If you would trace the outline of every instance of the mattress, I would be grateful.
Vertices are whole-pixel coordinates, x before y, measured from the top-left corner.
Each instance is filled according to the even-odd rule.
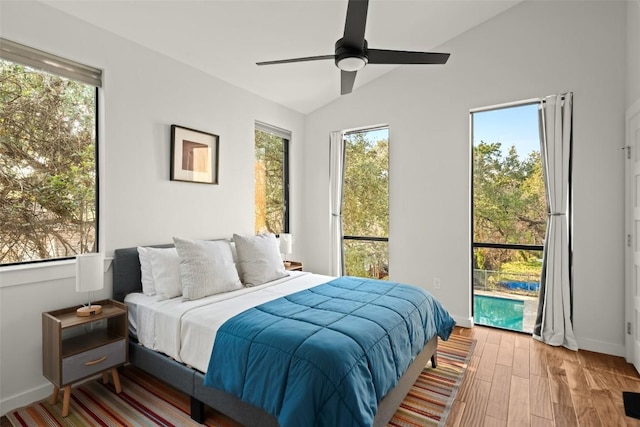
[[[217,331],[226,320],[248,309],[284,296],[322,284],[333,279],[333,277],[305,272],[290,272],[290,276],[258,286],[215,295],[192,301],[185,301],[180,297],[157,302],[157,297],[136,293],[129,294],[125,299],[129,312],[130,330],[142,345],[155,351],[161,352],[178,361],[205,373],[207,369]]]

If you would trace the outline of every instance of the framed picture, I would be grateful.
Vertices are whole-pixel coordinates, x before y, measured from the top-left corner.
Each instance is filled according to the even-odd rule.
[[[176,125],[171,125],[171,174],[170,179],[176,181],[182,181],[212,184],[218,184],[218,168],[219,136],[214,134],[209,133],[187,128]]]

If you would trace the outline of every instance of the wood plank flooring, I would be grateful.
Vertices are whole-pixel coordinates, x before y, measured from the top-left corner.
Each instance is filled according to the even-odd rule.
[[[582,350],[574,352],[561,347],[551,347],[534,340],[528,335],[476,326],[472,329],[456,328],[453,333],[475,338],[477,342],[469,367],[446,423],[447,427],[508,426],[556,427],[575,426],[640,426],[640,420],[625,417],[621,391],[640,392],[640,377],[633,366],[621,358]]]
[[[529,426],[533,427],[598,426],[640,426],[640,420],[625,417],[621,391],[640,391],[640,378],[632,365],[626,363],[623,358],[585,351],[574,352],[561,348],[551,347],[533,340],[530,336],[496,329],[477,326],[471,329],[456,328],[453,333],[476,338],[476,346],[463,382],[455,400],[446,425],[450,427],[513,427]],[[10,426],[6,417],[1,417],[0,427]]]

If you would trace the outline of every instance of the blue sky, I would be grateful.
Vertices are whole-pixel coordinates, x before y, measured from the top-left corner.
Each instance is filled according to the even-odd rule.
[[[527,157],[530,152],[540,150],[538,123],[538,104],[528,105],[474,113],[473,145],[477,145],[481,141],[489,143],[500,142],[505,153],[512,145],[516,147],[519,157]]]
[[[503,153],[507,152],[511,146],[515,146],[519,156],[524,159],[533,151],[540,151],[538,123],[538,103],[520,106],[474,113],[473,145],[477,145],[481,141],[489,143],[500,142]],[[388,138],[388,129],[366,132],[366,138],[372,140],[384,139]]]
[[[385,129],[380,129],[372,131],[365,132],[365,139],[376,141],[383,139],[388,139],[389,137],[389,129],[387,128],[383,128]]]

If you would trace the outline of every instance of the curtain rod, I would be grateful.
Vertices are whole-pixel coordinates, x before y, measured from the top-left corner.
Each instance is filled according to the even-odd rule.
[[[554,95],[550,95],[540,98],[533,98],[525,100],[511,102],[493,105],[491,106],[481,107],[470,109],[470,113],[474,113],[491,111],[522,106],[534,104],[545,103],[545,99],[550,96],[556,96]],[[561,100],[565,100],[565,94],[561,94]],[[570,91],[566,93],[571,93]]]

